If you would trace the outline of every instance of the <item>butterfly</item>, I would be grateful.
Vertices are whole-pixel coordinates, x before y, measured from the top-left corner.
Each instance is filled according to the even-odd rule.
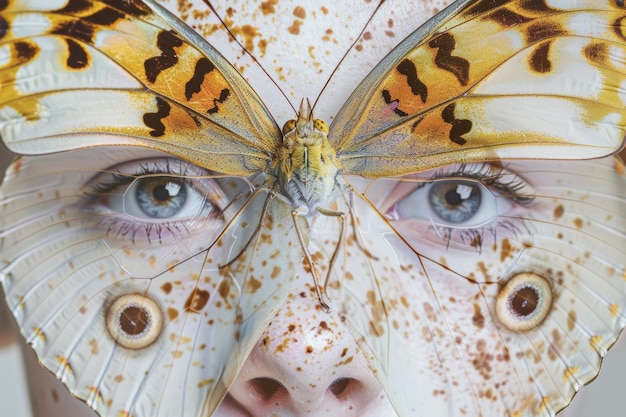
[[[10,150],[22,156],[13,163],[1,190],[0,269],[9,307],[43,365],[101,416],[192,416],[246,413],[336,414],[335,399],[358,415],[380,415],[378,383],[397,415],[553,415],[567,405],[578,389],[597,375],[601,359],[625,325],[626,181],[621,163],[612,157],[624,144],[624,7],[621,1],[457,1],[400,43],[358,86],[329,124],[315,117],[307,99],[282,130],[251,86],[207,41],[152,0],[61,1],[42,4],[10,0],[0,4],[0,137]],[[281,355],[302,340],[290,335],[306,322],[310,316],[326,344],[301,346],[305,356],[331,350],[347,337],[360,349],[340,348],[334,363],[323,363],[315,380],[303,386],[252,372],[244,364],[264,350],[280,358],[292,372],[309,375],[308,362]],[[285,392],[303,399],[318,386],[337,395],[307,404],[283,403]],[[359,354],[365,358],[371,379],[355,378]]]

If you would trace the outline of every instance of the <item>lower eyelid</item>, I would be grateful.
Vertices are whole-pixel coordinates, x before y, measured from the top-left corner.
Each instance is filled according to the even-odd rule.
[[[86,197],[81,206],[90,221],[85,226],[102,230],[105,235],[115,239],[130,240],[134,244],[159,242],[163,243],[172,238],[178,240],[200,227],[205,231],[212,229],[211,224],[216,225],[219,221],[223,208],[230,204],[227,197],[215,180],[206,177],[190,178],[185,176],[184,181],[187,193],[184,210],[170,218],[166,217],[162,218],[154,217],[137,212],[129,215],[125,205],[124,199],[129,198],[127,194],[139,176],[108,173],[104,173],[96,177],[88,186],[89,191],[85,193]],[[143,178],[169,177],[181,179],[180,175],[153,173],[144,174]],[[197,212],[192,215],[189,210]]]
[[[86,227],[102,230],[104,236],[111,245],[118,246],[114,241],[130,241],[133,245],[152,244],[157,243],[161,244],[178,243],[182,239],[193,236],[194,232],[201,229],[205,235],[209,235],[211,231],[224,222],[220,215],[221,211],[217,210],[204,209],[199,215],[182,219],[145,219],[132,217],[122,212],[114,211],[92,200],[92,202],[84,206],[84,211],[88,212]]]
[[[490,205],[476,217],[465,223],[451,223],[435,216],[428,198],[428,190],[430,182],[416,182],[420,179],[404,182],[398,182],[391,194],[397,189],[396,196],[401,196],[389,208],[385,214],[397,231],[416,247],[435,245],[436,248],[444,245],[450,250],[454,247],[480,252],[484,245],[492,245],[499,239],[507,237],[515,238],[528,232],[528,228],[524,220],[534,196],[532,187],[514,173],[507,173],[498,178],[499,182],[482,180],[463,177],[436,178],[436,182],[449,181],[462,183],[468,181],[472,181],[480,185],[484,198],[482,204]]]

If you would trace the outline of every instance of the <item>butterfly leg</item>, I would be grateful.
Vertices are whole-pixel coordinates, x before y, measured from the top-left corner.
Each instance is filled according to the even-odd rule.
[[[337,244],[334,249],[329,261],[328,272],[323,285],[324,294],[327,294],[327,287],[330,280],[330,275],[335,263],[345,237],[346,223],[346,215],[344,212],[336,211],[319,207],[315,209],[324,216],[337,217],[340,223],[339,239]],[[354,223],[354,217],[353,219],[353,225]]]
[[[353,230],[355,237],[355,242],[359,249],[369,258],[376,261],[380,258],[373,255],[365,246],[361,236],[357,231],[358,227],[357,216],[353,209],[354,205],[354,198],[353,189],[351,186],[347,186],[343,193],[343,197],[349,209],[348,212],[350,216]],[[346,194],[350,196],[348,198]]]
[[[256,238],[264,224],[270,202],[276,197],[276,192],[272,190],[269,193],[263,205],[259,219],[254,231],[243,246],[239,252],[231,259],[224,264],[219,266],[220,269],[228,268],[231,265],[246,251],[252,241]],[[232,225],[228,224],[230,225],[226,228],[225,227],[224,233]],[[249,199],[251,200],[255,197],[254,196]],[[241,209],[242,211],[245,207]],[[239,217],[237,215],[235,218]]]
[[[331,311],[329,304],[324,300],[328,298],[326,289],[332,269],[335,260],[345,233],[345,213],[325,209],[315,208],[320,214],[330,216],[336,216],[340,218],[340,229],[339,240],[330,259],[329,264],[328,272],[323,285],[320,285],[320,281],[316,267],[316,264],[308,248],[308,244],[304,234],[300,223],[300,219],[305,219],[306,214],[305,209],[296,209],[292,211],[294,226],[297,236],[310,269],[313,278],[317,296],[321,307],[327,313]]]

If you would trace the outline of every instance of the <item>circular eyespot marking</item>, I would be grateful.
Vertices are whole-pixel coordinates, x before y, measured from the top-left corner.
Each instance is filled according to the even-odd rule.
[[[141,349],[146,347],[153,343],[161,333],[163,324],[163,316],[161,310],[157,304],[151,299],[139,294],[127,294],[119,297],[111,304],[107,311],[106,318],[107,328],[112,338],[121,346],[130,349]]]
[[[552,289],[549,281],[545,278],[535,273],[525,272],[516,275],[508,281],[500,291],[496,300],[496,315],[501,324],[512,331],[519,332],[524,332],[536,328],[547,316],[551,309],[552,303]]]

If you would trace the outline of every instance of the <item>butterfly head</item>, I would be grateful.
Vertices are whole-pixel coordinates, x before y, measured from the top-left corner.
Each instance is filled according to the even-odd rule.
[[[299,143],[305,145],[312,145],[320,142],[327,137],[329,130],[327,124],[323,120],[314,118],[310,104],[309,99],[302,99],[297,117],[297,119],[288,120],[283,126],[284,144],[292,144]]]
[[[311,209],[329,201],[333,193],[338,166],[335,151],[330,144],[327,137],[329,130],[327,125],[323,120],[314,118],[309,100],[302,100],[297,118],[287,121],[283,127],[283,141],[274,164],[281,192],[296,207],[306,206]]]

